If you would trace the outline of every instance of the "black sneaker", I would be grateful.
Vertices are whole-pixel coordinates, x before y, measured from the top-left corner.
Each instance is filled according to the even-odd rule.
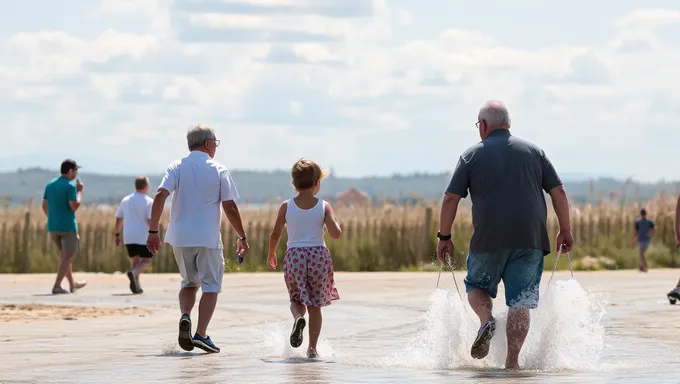
[[[293,328],[290,337],[290,343],[293,348],[297,348],[302,345],[303,339],[303,332],[306,322],[304,317],[299,317],[295,319]]]
[[[481,359],[487,356],[489,350],[490,342],[495,332],[495,320],[491,320],[483,325],[479,330],[476,338],[472,346],[471,350],[471,354],[473,358],[477,359]]]
[[[130,291],[134,294],[138,293],[139,289],[134,273],[132,271],[128,271],[127,273],[127,277],[128,277],[130,282],[129,287]]]
[[[194,344],[192,340],[191,327],[192,329],[191,321],[189,315],[185,313],[182,316],[179,323],[179,328],[178,343],[183,350],[190,351],[194,349]]]

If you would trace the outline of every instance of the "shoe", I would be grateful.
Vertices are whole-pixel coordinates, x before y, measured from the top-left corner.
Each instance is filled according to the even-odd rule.
[[[676,287],[667,294],[667,295],[669,298],[673,298],[677,300],[680,300],[680,287]]]
[[[481,359],[487,356],[489,350],[490,342],[495,332],[495,320],[491,320],[483,325],[479,330],[476,338],[472,346],[471,350],[471,354],[473,358],[477,359]]]
[[[129,287],[130,291],[134,294],[138,293],[139,289],[139,287],[134,274],[132,271],[127,271],[127,276],[130,282]]]
[[[62,294],[67,294],[70,292],[60,287],[56,288],[53,288],[52,293],[53,295]]]
[[[198,334],[195,334],[193,340],[193,345],[198,348],[210,353],[219,353],[220,349],[213,343],[209,336],[207,336],[204,338]]]
[[[319,356],[317,351],[313,349],[311,349],[307,351],[307,357],[311,359],[318,358]]]
[[[303,331],[306,324],[306,321],[304,317],[299,317],[295,319],[293,328],[290,337],[290,343],[293,348],[298,348],[302,344],[303,340]]]
[[[87,285],[87,281],[78,281],[80,282],[75,282],[75,283],[74,287],[70,289],[70,292],[73,293],[81,289]]]
[[[178,343],[182,349],[186,351],[190,351],[194,349],[194,345],[192,341],[191,332],[192,327],[191,322],[189,315],[185,313],[182,316],[179,323],[179,328]]]

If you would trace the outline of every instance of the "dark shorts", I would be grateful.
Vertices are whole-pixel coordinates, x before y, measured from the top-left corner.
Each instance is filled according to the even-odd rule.
[[[130,258],[131,257],[138,256],[144,258],[152,258],[153,256],[149,250],[148,251],[147,245],[137,244],[126,244],[127,251]]]
[[[640,251],[642,252],[646,252],[648,249],[651,243],[651,240],[638,240],[638,246]]]
[[[504,281],[506,305],[510,307],[533,309],[537,307],[539,299],[539,287],[543,271],[544,255],[543,250],[525,249],[508,249],[497,252],[478,254],[468,254],[467,261],[468,273],[465,278],[466,292],[470,292],[473,289],[481,289],[486,291],[492,298],[496,298],[499,282]]]

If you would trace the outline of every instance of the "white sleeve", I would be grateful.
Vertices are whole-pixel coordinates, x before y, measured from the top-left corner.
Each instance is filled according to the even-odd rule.
[[[116,218],[118,218],[122,219],[124,215],[123,214],[123,205],[125,201],[125,199],[123,199],[119,204],[119,205],[116,211]]]
[[[177,168],[177,163],[172,163],[167,169],[165,174],[159,186],[159,189],[165,189],[171,193],[176,189],[177,185],[177,178],[176,174]]]
[[[238,200],[240,197],[230,173],[227,169],[222,169],[220,172],[221,185],[220,190],[221,201]]]

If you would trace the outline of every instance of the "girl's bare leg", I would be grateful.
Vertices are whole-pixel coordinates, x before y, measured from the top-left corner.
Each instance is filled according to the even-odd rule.
[[[311,357],[316,357],[317,347],[317,343],[320,335],[322,324],[322,316],[320,307],[316,307],[308,306],[307,309],[309,313],[309,340],[308,355]]]

